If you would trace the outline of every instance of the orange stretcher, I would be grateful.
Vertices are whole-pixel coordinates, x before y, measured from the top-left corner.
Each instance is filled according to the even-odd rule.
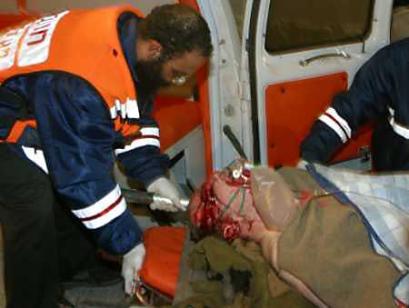
[[[187,234],[187,229],[183,227],[170,227],[165,226],[161,227],[153,227],[146,230],[143,237],[146,253],[143,265],[139,273],[140,279],[140,284],[136,287],[135,294],[137,299],[143,304],[150,306],[160,303],[166,303],[171,304],[176,292],[179,276],[181,260]]]

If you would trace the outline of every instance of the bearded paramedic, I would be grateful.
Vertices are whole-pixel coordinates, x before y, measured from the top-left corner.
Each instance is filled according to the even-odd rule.
[[[180,207],[178,191],[165,176],[169,157],[160,153],[159,130],[151,116],[153,98],[158,88],[171,84],[181,84],[208,60],[212,50],[208,26],[202,17],[192,9],[186,6],[175,4],[156,7],[145,19],[137,9],[127,6],[116,6],[94,9],[66,11],[28,23],[2,33],[0,37],[0,220],[4,229],[6,298],[8,307],[57,307],[58,281],[67,277],[80,267],[94,250],[86,235],[91,234],[96,245],[113,254],[124,255],[123,271],[126,291],[130,292],[131,280],[142,261],[144,253],[140,229],[131,214],[112,174],[115,159],[121,163],[127,176],[143,182],[149,191],[172,199],[173,205],[159,203],[151,204],[152,208],[173,211]],[[81,229],[89,230],[84,236]]]

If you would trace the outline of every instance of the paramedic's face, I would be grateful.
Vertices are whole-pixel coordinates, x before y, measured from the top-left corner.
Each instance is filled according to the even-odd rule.
[[[162,78],[169,84],[178,86],[182,85],[206,62],[207,58],[202,56],[199,51],[193,50],[194,51],[184,53],[184,54],[170,58],[170,59],[163,63]]]
[[[153,92],[157,91],[159,88],[164,87],[169,85],[169,82],[163,78],[163,73],[162,75],[163,70],[164,62],[160,57],[152,59],[144,60],[137,60],[136,70],[138,79],[143,88],[149,89]]]
[[[142,85],[155,91],[162,87],[173,85],[179,86],[184,84],[190,76],[191,76],[206,62],[207,58],[203,57],[198,51],[191,51],[178,56],[170,57],[170,59],[164,59],[161,55],[147,60],[138,60],[136,69],[139,81]]]

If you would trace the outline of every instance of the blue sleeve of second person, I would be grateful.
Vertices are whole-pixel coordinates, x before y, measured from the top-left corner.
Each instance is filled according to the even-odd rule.
[[[402,76],[407,76],[407,74],[401,71],[403,65],[398,65],[399,61],[397,61],[400,56],[399,46],[389,46],[379,51],[367,62],[363,65],[357,73],[350,88],[347,92],[340,93],[335,96],[330,107],[336,112],[338,116],[350,130],[353,136],[361,126],[369,122],[384,116],[391,101],[394,91],[393,86],[397,77]],[[320,120],[317,120],[312,127],[310,133],[303,141],[301,145],[301,154],[302,158],[308,161],[314,161],[323,163],[327,163],[338,148],[352,137],[343,141],[333,128]],[[405,51],[409,50],[409,44],[406,44]]]
[[[112,146],[115,135],[110,117],[102,99],[96,91],[86,82],[69,74],[57,73],[44,73],[35,79],[35,84],[33,96],[35,107],[35,115],[38,121],[38,129],[46,159],[49,172],[56,190],[70,208],[92,233],[96,239],[100,247],[114,254],[124,254],[141,241],[141,231],[124,202],[119,189],[113,177],[113,167],[114,159]],[[86,224],[96,220],[99,224],[91,228]],[[122,205],[122,210],[118,211],[115,207],[118,202]],[[114,201],[107,200],[116,197]]]

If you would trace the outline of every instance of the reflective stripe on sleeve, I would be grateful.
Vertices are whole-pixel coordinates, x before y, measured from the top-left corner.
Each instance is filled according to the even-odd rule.
[[[350,139],[352,135],[352,131],[347,121],[340,116],[334,108],[331,107],[327,109],[326,114],[330,115],[340,126],[346,134],[347,138]]]
[[[389,122],[394,132],[404,138],[409,140],[409,128],[406,127],[395,122],[395,120],[393,116],[391,116],[389,120]]]
[[[119,186],[117,185],[112,191],[95,203],[89,206],[82,209],[72,211],[73,214],[80,219],[83,224],[89,229],[96,229],[103,226],[107,224],[122,214],[126,209],[126,202],[121,193]]]
[[[155,127],[144,127],[140,129],[142,136],[154,136],[159,137],[159,128]]]
[[[130,144],[126,146],[122,149],[119,149],[115,150],[115,155],[118,155],[123,153],[128,152],[137,148],[143,147],[148,145],[153,146],[160,147],[160,143],[158,139],[154,138],[139,138],[141,139],[136,139]]]
[[[329,127],[339,136],[343,143],[347,142],[351,137],[352,131],[350,127],[347,122],[341,117],[339,115],[336,111],[336,110],[332,108],[328,108],[326,112],[317,119],[324,123]]]
[[[133,140],[130,144],[127,145],[123,148],[114,150],[116,156],[117,155],[136,149],[137,148],[138,148],[146,146],[154,146],[160,148],[159,133],[159,128],[155,127],[143,127],[139,131],[141,135]]]

